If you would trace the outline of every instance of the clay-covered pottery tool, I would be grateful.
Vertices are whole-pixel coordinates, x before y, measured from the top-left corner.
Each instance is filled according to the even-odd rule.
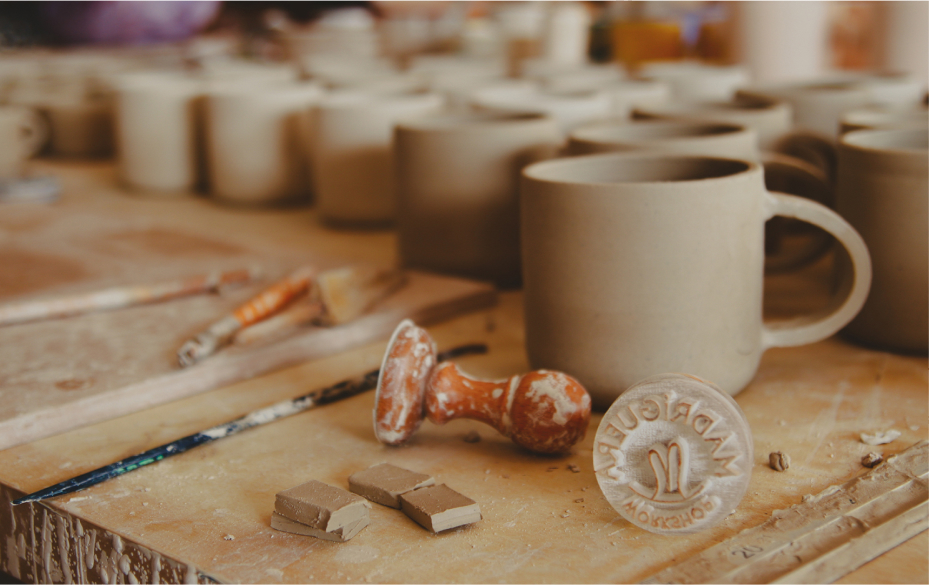
[[[412,436],[426,417],[435,424],[442,424],[457,418],[473,419],[490,425],[522,447],[541,453],[564,453],[584,437],[590,416],[591,400],[585,389],[574,379],[560,372],[540,370],[495,381],[480,380],[467,376],[453,363],[437,364],[434,342],[428,332],[405,319],[394,332],[385,354],[378,383],[374,413],[374,429],[378,440],[389,445],[402,445]]]

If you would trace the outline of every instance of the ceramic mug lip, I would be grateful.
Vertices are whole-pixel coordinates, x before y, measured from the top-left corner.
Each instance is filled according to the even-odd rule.
[[[729,182],[739,177],[754,175],[762,176],[762,166],[754,161],[721,157],[650,153],[609,152],[554,159],[535,163],[524,168],[521,174],[527,180],[555,185],[566,185],[600,187],[608,187],[622,185],[639,185],[662,186],[688,184],[706,186]],[[627,174],[633,169],[640,172],[650,164],[679,167],[690,166],[694,171],[679,177],[665,178],[648,178],[624,180],[621,174]],[[605,178],[577,178],[578,174]],[[616,177],[608,179],[610,171]],[[658,174],[665,174],[659,170]]]
[[[461,113],[443,112],[405,120],[397,124],[397,130],[409,133],[419,133],[430,134],[443,132],[454,133],[465,131],[478,131],[490,129],[497,129],[503,126],[513,126],[534,125],[540,122],[556,122],[550,114],[540,111],[527,110],[523,111],[505,111],[487,110]]]
[[[850,131],[841,137],[840,144],[845,148],[868,154],[894,154],[924,157],[929,150],[929,132],[926,128],[906,129],[866,129]]]
[[[569,136],[570,140],[583,143],[606,144],[643,143],[668,139],[673,140],[704,140],[732,136],[746,133],[748,129],[743,125],[734,123],[677,119],[673,120],[657,119],[645,119],[632,122],[624,121],[596,122],[582,126],[572,131]]]

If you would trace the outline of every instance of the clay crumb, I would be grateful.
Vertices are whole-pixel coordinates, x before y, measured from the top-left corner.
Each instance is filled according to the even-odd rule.
[[[786,471],[790,465],[790,456],[779,451],[776,451],[769,454],[769,464],[772,469],[779,472]]]
[[[557,466],[549,466],[546,471],[549,472],[555,471],[556,470],[560,468]]]
[[[569,464],[567,467],[571,472],[576,473],[580,473],[581,470],[579,466],[575,464]]]
[[[231,534],[226,534],[223,538],[224,540],[229,541],[235,540],[235,536]]]
[[[873,446],[887,444],[895,440],[901,436],[901,432],[894,429],[890,429],[886,431],[880,431],[873,433],[861,433],[860,438],[863,443]]]
[[[582,503],[584,502],[584,498],[579,498],[574,500],[575,503]]]
[[[868,468],[873,468],[878,465],[884,460],[882,454],[874,452],[870,452],[862,457],[861,462],[862,465]]]
[[[473,430],[464,435],[463,441],[467,443],[477,443],[481,441],[481,435],[476,431]]]

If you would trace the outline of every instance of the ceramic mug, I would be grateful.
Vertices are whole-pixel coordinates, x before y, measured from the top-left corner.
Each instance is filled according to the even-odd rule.
[[[152,192],[173,193],[190,191],[196,187],[202,178],[202,145],[202,100],[207,86],[201,80],[171,73],[128,74],[116,80],[116,136],[119,172],[123,182],[134,189]]]
[[[0,108],[0,180],[18,179],[24,175],[26,161],[41,149],[48,136],[47,126],[43,119],[30,108],[19,106],[5,106]]]
[[[518,287],[520,279],[518,192],[520,170],[528,164],[556,156],[562,144],[561,132],[553,119],[543,114],[473,113],[472,114],[429,116],[397,125],[395,143],[397,167],[399,208],[398,221],[400,259],[404,266],[494,282],[504,288]]]
[[[475,92],[472,103],[477,109],[484,111],[509,112],[534,112],[548,114],[557,121],[565,134],[585,123],[595,120],[608,118],[612,115],[613,107],[609,94],[604,91],[559,92],[537,89],[523,90],[490,88],[486,90]]]
[[[307,200],[309,193],[308,157],[306,133],[310,107],[324,96],[321,87],[313,83],[288,83],[253,86],[249,84],[236,83],[217,86],[208,92],[206,104],[207,120],[206,142],[211,195],[223,201],[246,204],[266,204]]]
[[[929,206],[929,131],[924,127],[910,130],[864,130],[847,133],[840,141],[836,209],[861,235],[869,247],[873,263],[873,278],[871,292],[861,311],[842,333],[855,341],[899,351],[926,354],[929,342]]]
[[[856,130],[879,129],[913,129],[929,127],[929,110],[925,106],[913,107],[872,106],[851,111],[843,115],[840,121],[840,135]]]
[[[754,377],[763,351],[773,347],[796,346],[821,340],[840,330],[859,311],[869,291],[870,263],[867,248],[856,232],[837,213],[807,199],[766,191],[761,166],[751,161],[656,154],[619,153],[575,157],[537,163],[524,169],[521,190],[521,222],[527,351],[532,367],[557,369],[573,375],[587,387],[597,408],[607,408],[617,396],[636,381],[664,372],[683,372],[712,380],[733,396]],[[855,265],[850,293],[836,300],[834,311],[778,323],[762,322],[762,305],[765,220],[780,215],[815,223],[835,236],[848,249]]]
[[[382,94],[359,92],[345,92],[327,96],[316,105],[311,116],[313,129],[312,152],[312,166],[317,208],[321,218],[331,224],[384,225],[393,222],[396,217],[396,182],[392,146],[394,126],[403,119],[439,112],[443,105],[443,97],[432,93]]]
[[[642,79],[663,81],[671,86],[672,94],[675,101],[698,101],[729,100],[739,88],[748,84],[750,80],[749,72],[743,67],[738,65],[715,65],[689,61],[682,62],[657,62],[644,65],[638,73]]]

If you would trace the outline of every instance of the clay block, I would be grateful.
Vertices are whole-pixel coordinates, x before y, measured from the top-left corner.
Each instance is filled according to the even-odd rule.
[[[411,471],[386,463],[382,463],[352,474],[348,480],[351,491],[364,497],[373,502],[398,509],[402,506],[397,496],[423,487],[434,485],[435,481],[431,476]]]
[[[353,523],[329,532],[300,523],[289,519],[276,512],[272,512],[271,527],[277,530],[300,535],[311,536],[322,539],[339,542],[344,542],[350,539],[368,525],[370,521],[368,516],[366,515]]]
[[[276,494],[275,511],[285,518],[325,532],[333,532],[353,525],[363,518],[368,518],[368,510],[370,506],[365,499],[340,488],[314,480]]]
[[[435,533],[476,522],[482,518],[478,504],[474,501],[441,483],[440,485],[425,487],[403,494],[399,497],[403,511],[412,519],[425,528]]]

